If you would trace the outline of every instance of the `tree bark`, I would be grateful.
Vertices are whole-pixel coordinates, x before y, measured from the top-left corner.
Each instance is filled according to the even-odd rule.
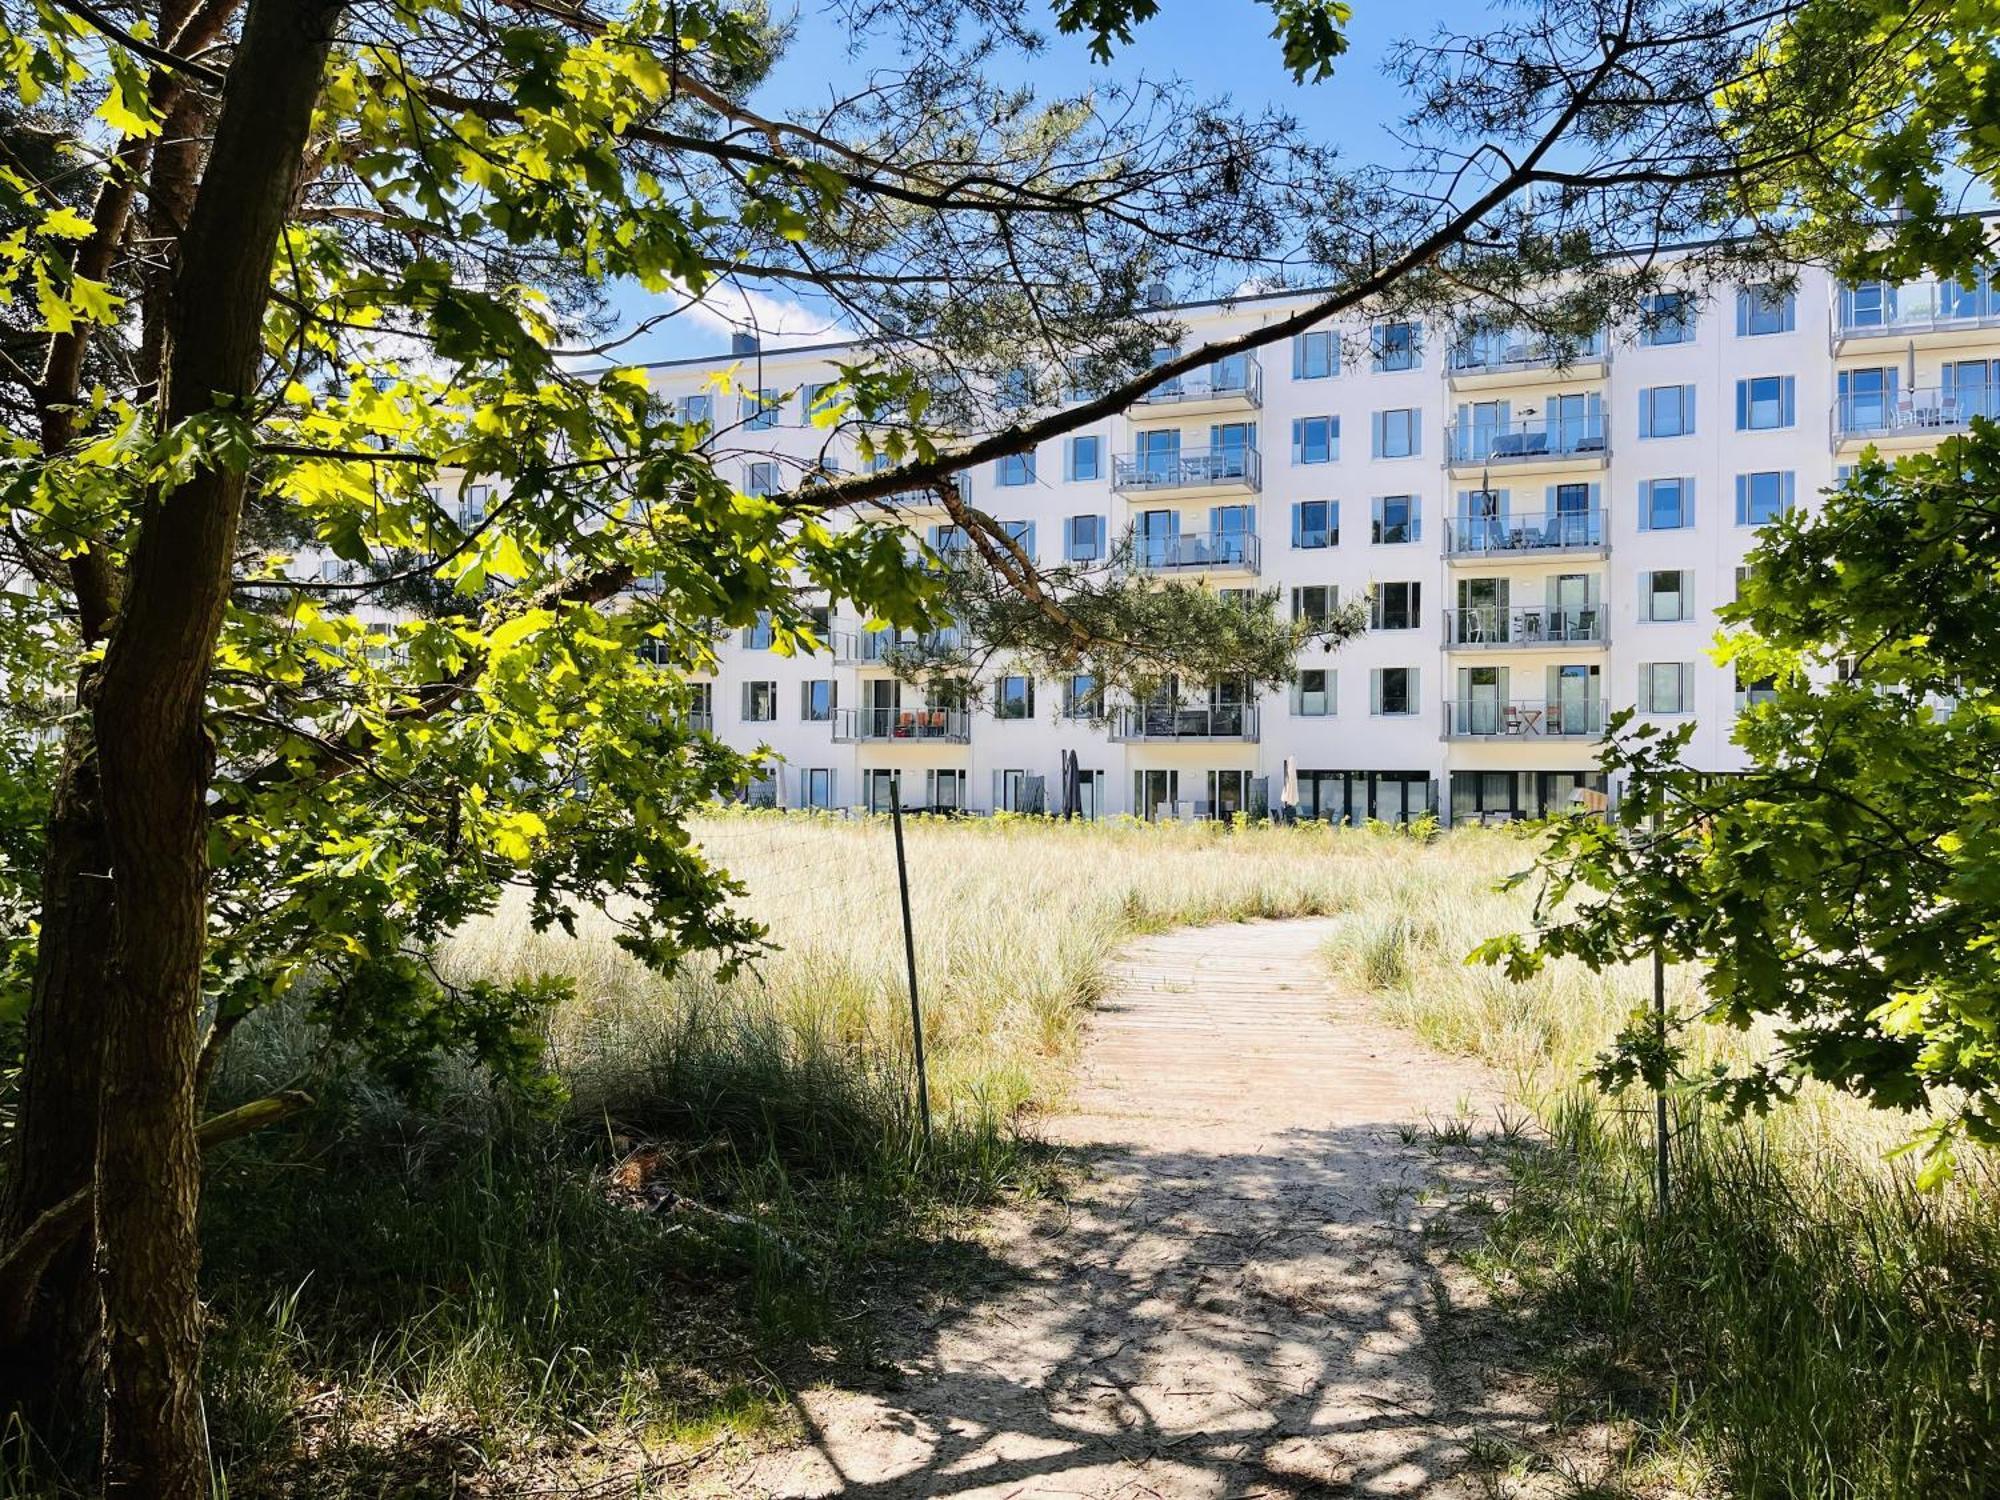
[[[122,607],[107,647],[95,712],[104,818],[117,890],[95,1183],[106,1380],[104,1482],[106,1495],[204,1500],[210,1484],[199,1402],[196,1085],[202,966],[206,946],[205,841],[210,749],[202,719],[206,682],[229,591],[246,475],[204,466],[171,490],[149,497],[137,531]],[[291,201],[339,7],[338,0],[252,0],[226,81],[215,136],[180,246],[162,361],[164,425],[240,407],[254,386],[276,243]]]

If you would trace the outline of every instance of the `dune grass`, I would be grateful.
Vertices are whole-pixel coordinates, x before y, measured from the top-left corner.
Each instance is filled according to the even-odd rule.
[[[480,1469],[497,1483],[549,1451],[651,1452],[666,1466],[634,1478],[631,1493],[672,1492],[671,1453],[727,1433],[789,1430],[788,1388],[824,1368],[872,1359],[870,1312],[887,1277],[943,1289],[979,1269],[979,1248],[954,1234],[981,1205],[1042,1190],[1063,1166],[1036,1143],[1035,1115],[1060,1099],[1067,1064],[1108,955],[1132,934],[1192,923],[1356,910],[1383,903],[1451,851],[1389,830],[1051,825],[1041,820],[911,821],[906,841],[936,1132],[927,1144],[914,1117],[908,993],[890,825],[793,814],[733,813],[702,823],[696,838],[747,885],[745,908],[770,926],[774,949],[727,982],[702,963],[663,978],[625,956],[608,921],[537,935],[512,905],[459,933],[435,961],[459,976],[560,972],[575,979],[578,999],[550,1020],[550,1057],[566,1101],[552,1119],[450,1071],[435,1096],[416,1104],[326,1065],[322,1039],[285,1013],[263,1017],[237,1040],[226,1082],[241,1092],[312,1078],[323,1103],[309,1123],[232,1149],[214,1171],[206,1209],[207,1287],[216,1320],[208,1374],[216,1448],[241,1493],[283,1492],[309,1462],[313,1496],[413,1491]]]
[[[1528,922],[1526,892],[1495,892],[1496,877],[1526,861],[1521,845],[1463,841],[1449,861],[1412,868],[1396,901],[1355,907],[1324,954],[1337,977],[1376,992],[1379,1011],[1440,1048],[1485,1059],[1542,1127],[1540,1140],[1500,1145],[1510,1185],[1470,1259],[1500,1303],[1539,1348],[1554,1412],[1567,1430],[1598,1442],[1607,1419],[1625,1445],[1617,1460],[1555,1479],[1562,1440],[1498,1456],[1495,1489],[1537,1481],[1535,1493],[1821,1497],[1970,1497],[2000,1493],[2000,1177],[1992,1157],[1968,1151],[1958,1180],[1942,1191],[1919,1191],[1894,1151],[1922,1121],[1815,1087],[1763,1118],[1731,1123],[1688,1096],[1672,1100],[1671,1205],[1663,1216],[1654,1197],[1650,1097],[1607,1098],[1579,1083],[1591,1060],[1652,993],[1649,966],[1596,973],[1566,962],[1519,986],[1463,957],[1481,939]],[[1692,1021],[1680,1031],[1694,1067],[1763,1056],[1772,1038]],[[1701,1004],[1694,970],[1669,970],[1671,1013],[1691,1017]]]

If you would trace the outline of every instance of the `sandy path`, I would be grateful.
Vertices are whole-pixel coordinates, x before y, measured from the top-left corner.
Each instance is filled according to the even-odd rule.
[[[1463,1423],[1423,1342],[1431,1283],[1418,1247],[1428,1155],[1396,1126],[1488,1104],[1488,1083],[1469,1068],[1435,1056],[1332,995],[1314,955],[1333,924],[1303,919],[1184,930],[1138,942],[1121,959],[1087,1039],[1071,1112],[1049,1123],[1052,1137],[1098,1151],[1095,1172],[1069,1201],[1002,1219],[990,1246],[1007,1273],[968,1302],[913,1321],[890,1342],[906,1377],[891,1390],[820,1389],[801,1398],[813,1441],[732,1476],[736,1495],[1208,1497],[1450,1493]]]

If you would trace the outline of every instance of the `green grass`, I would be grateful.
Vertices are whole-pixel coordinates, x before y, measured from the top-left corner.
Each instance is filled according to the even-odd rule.
[[[1601,1495],[1684,1494],[1903,1500],[2000,1494],[2000,1170],[1991,1156],[1967,1155],[1959,1180],[1942,1191],[1919,1191],[1892,1150],[1922,1122],[1815,1088],[1765,1118],[1733,1126],[1691,1100],[1676,1101],[1672,1210],[1663,1218],[1655,1208],[1649,1096],[1608,1099],[1578,1084],[1592,1057],[1650,994],[1650,972],[1638,967],[1599,974],[1562,962],[1523,986],[1462,958],[1480,938],[1526,924],[1525,897],[1494,893],[1487,878],[1523,850],[1469,846],[1458,863],[1414,870],[1397,905],[1358,908],[1325,952],[1333,973],[1377,992],[1380,1011],[1440,1048],[1488,1061],[1539,1128],[1494,1146],[1510,1177],[1499,1212],[1467,1226],[1484,1247],[1472,1260],[1516,1330],[1528,1333],[1559,1431],[1522,1453],[1498,1444],[1493,1468],[1557,1471],[1612,1431],[1625,1454],[1609,1473],[1542,1492]],[[1694,1023],[1684,1035],[1696,1065],[1762,1056],[1771,1038]],[[1692,970],[1669,974],[1669,1004],[1685,1016],[1700,1004]]]
[[[532,1116],[458,1070],[419,1108],[352,1074],[327,1077],[323,1039],[283,1012],[246,1026],[227,1065],[226,1088],[244,1094],[308,1078],[323,1096],[309,1121],[231,1149],[213,1171],[205,1210],[206,1292],[215,1317],[207,1374],[211,1433],[235,1492],[351,1496],[424,1491],[476,1471],[498,1476],[554,1453],[573,1484],[599,1454],[671,1451],[736,1437],[755,1442],[793,1431],[790,1388],[874,1361],[874,1308],[908,1284],[944,1292],[983,1271],[982,1251],[963,1232],[985,1206],[1045,1191],[1065,1168],[1036,1138],[1037,1111],[1060,1099],[1075,1041],[1108,955],[1134,933],[1196,922],[1342,911],[1392,899],[1401,882],[1452,854],[1392,832],[913,821],[908,844],[937,1133],[926,1145],[914,1114],[908,996],[887,824],[743,813],[703,823],[697,836],[750,887],[746,908],[769,924],[778,947],[750,973],[724,983],[702,965],[662,978],[624,956],[608,923],[583,923],[576,937],[534,933],[511,905],[459,935],[437,961],[459,975],[558,972],[575,978],[579,998],[550,1022],[551,1057],[567,1098],[557,1118]],[[607,1185],[638,1159],[651,1186],[700,1206],[690,1213],[634,1209]]]

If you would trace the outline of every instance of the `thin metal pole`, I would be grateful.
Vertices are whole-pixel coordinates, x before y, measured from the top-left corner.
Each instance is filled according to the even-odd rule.
[[[1656,1191],[1659,1210],[1663,1216],[1668,1212],[1670,1191],[1668,1111],[1664,1071],[1655,1093]],[[1663,949],[1656,944],[1653,955],[1654,1021],[1656,1046],[1661,1068],[1665,1067],[1667,1039],[1665,995],[1665,967]]]
[[[931,1145],[932,1123],[928,1090],[922,1016],[919,998],[912,918],[900,801],[899,777],[891,776],[890,793],[913,1031],[914,1056],[919,1108],[925,1148]]]

